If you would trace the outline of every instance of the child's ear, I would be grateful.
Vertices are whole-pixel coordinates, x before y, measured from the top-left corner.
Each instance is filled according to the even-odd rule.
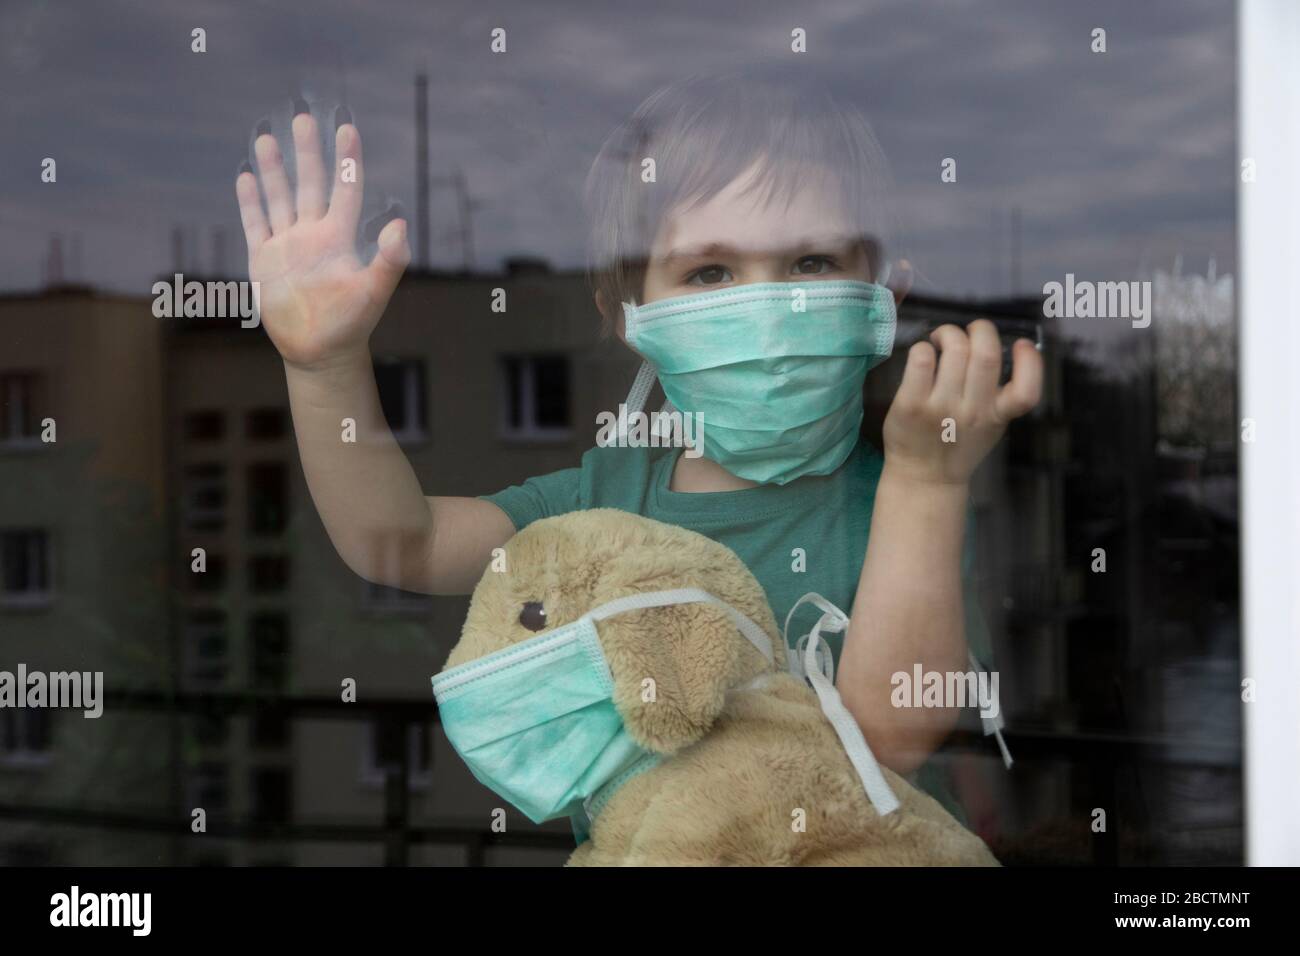
[[[597,289],[595,293],[595,305],[605,322],[606,328],[614,330],[619,339],[626,343],[625,332],[625,322],[621,304],[615,305],[611,303],[609,299],[601,289]]]
[[[913,271],[909,260],[901,259],[892,267],[886,286],[892,292],[896,307],[901,304],[912,287],[913,281]]]

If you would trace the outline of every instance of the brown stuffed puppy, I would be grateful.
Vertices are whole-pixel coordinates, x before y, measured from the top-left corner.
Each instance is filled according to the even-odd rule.
[[[476,588],[463,632],[434,688],[450,670],[554,631],[615,599],[683,588],[704,590],[755,622],[771,645],[771,661],[740,633],[733,618],[716,603],[683,603],[620,612],[594,623],[612,682],[613,707],[631,741],[650,752],[651,767],[601,790],[587,839],[569,858],[572,865],[998,865],[986,846],[932,799],[886,768],[880,769],[900,804],[892,813],[879,814],[814,692],[802,678],[786,673],[786,650],[761,587],[732,550],[694,532],[616,510],[595,509],[537,521],[507,542],[504,571],[488,570]]]

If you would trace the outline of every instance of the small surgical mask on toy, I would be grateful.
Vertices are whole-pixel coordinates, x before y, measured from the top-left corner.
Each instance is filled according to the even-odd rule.
[[[801,669],[790,659],[775,661],[769,636],[741,611],[703,590],[687,588],[629,596],[605,603],[569,624],[484,657],[449,669],[431,679],[445,733],[476,778],[537,823],[569,816],[581,841],[608,798],[624,783],[662,759],[633,741],[613,702],[614,681],[597,634],[596,623],[613,615],[640,609],[687,603],[707,603],[721,608],[774,669]],[[804,596],[827,611],[808,637],[805,660],[807,676],[877,811],[884,816],[900,806],[856,723],[841,702],[838,692],[817,666],[817,654],[830,655],[820,632],[842,630],[848,618],[816,594]]]
[[[724,602],[698,589],[682,589],[629,596],[601,605],[571,623],[433,677],[432,686],[446,735],[476,778],[537,823],[576,814],[611,781],[625,782],[633,768],[648,769],[653,755],[632,740],[613,702],[614,682],[596,631],[597,622],[613,615],[639,609],[687,603],[708,603],[721,607],[770,664],[774,658],[770,639],[757,624]]]

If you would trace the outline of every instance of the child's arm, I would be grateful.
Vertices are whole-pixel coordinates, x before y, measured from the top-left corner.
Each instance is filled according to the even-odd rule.
[[[942,351],[939,359],[930,343],[918,343],[910,350],[904,376],[884,425],[885,463],[875,497],[868,547],[835,682],[878,759],[898,773],[907,773],[920,766],[948,735],[959,716],[954,708],[895,708],[891,702],[891,675],[903,671],[911,682],[915,666],[942,673],[969,670],[964,632],[960,562],[971,473],[1002,436],[1009,422],[1030,410],[1039,400],[1042,376],[1042,358],[1027,339],[1016,343],[1012,379],[999,389],[1001,346],[995,326],[985,319],[970,324],[969,334],[949,324],[931,335]],[[955,441],[943,441],[946,428]]]
[[[508,516],[494,504],[473,497],[425,497],[411,465],[384,421],[369,353],[367,349],[326,367],[307,369],[285,362],[290,402],[300,456],[312,498],[334,546],[347,566],[367,580],[422,593],[463,594],[471,591],[490,561],[492,550],[504,544],[515,531]],[[347,417],[357,422],[358,438],[356,444],[342,444],[340,422]]]
[[[340,125],[336,134],[336,164],[332,194],[328,189],[317,125],[309,114],[294,116],[293,129],[298,168],[296,196],[291,193],[278,144],[269,132],[258,136],[254,147],[267,207],[264,213],[252,171],[239,174],[236,190],[248,245],[250,280],[260,283],[260,318],[284,362],[297,441],[310,492],[332,542],[347,565],[367,580],[427,593],[467,593],[489,562],[492,549],[504,543],[515,530],[503,511],[491,503],[471,498],[427,497],[387,425],[381,410],[367,342],[410,259],[404,220],[393,220],[381,231],[374,261],[364,266],[355,253],[355,238],[362,202],[363,177],[360,136],[351,122]],[[344,443],[342,421],[348,417],[356,422],[356,443]]]

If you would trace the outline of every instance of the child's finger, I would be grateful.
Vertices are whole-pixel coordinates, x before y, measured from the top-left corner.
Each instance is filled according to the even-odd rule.
[[[293,118],[292,125],[297,165],[297,216],[303,220],[319,220],[325,213],[325,189],[326,181],[317,123],[310,113],[300,113]]]
[[[967,403],[983,409],[993,399],[997,390],[1002,358],[1000,337],[994,323],[986,319],[978,319],[968,325],[966,330],[970,348],[964,393]]]
[[[1013,348],[1013,365],[1012,376],[999,392],[995,400],[995,409],[1001,421],[1008,422],[1025,414],[1036,406],[1041,397],[1043,374],[1043,362],[1041,354],[1028,339],[1019,339]]]
[[[903,375],[894,401],[895,405],[904,411],[913,411],[921,408],[929,397],[934,381],[934,375],[937,362],[935,349],[927,342],[917,342],[910,347]]]
[[[385,301],[396,287],[406,266],[410,262],[411,255],[407,239],[407,226],[404,219],[398,218],[389,222],[378,235],[378,251],[367,268],[372,275],[373,287],[377,293],[376,297]]]
[[[362,206],[363,188],[363,168],[360,136],[355,126],[349,122],[345,122],[338,127],[336,135],[336,166],[333,191],[327,217],[338,222],[349,235],[355,233]]]
[[[246,164],[236,179],[236,191],[241,221],[244,231],[250,259],[271,234],[262,209],[256,178]]]
[[[293,225],[295,217],[289,186],[280,149],[273,135],[265,131],[255,139],[254,152],[266,200],[272,232],[277,234]]]
[[[929,336],[940,352],[932,398],[944,408],[955,409],[962,400],[969,352],[969,344],[966,334],[954,324],[944,324]]]

